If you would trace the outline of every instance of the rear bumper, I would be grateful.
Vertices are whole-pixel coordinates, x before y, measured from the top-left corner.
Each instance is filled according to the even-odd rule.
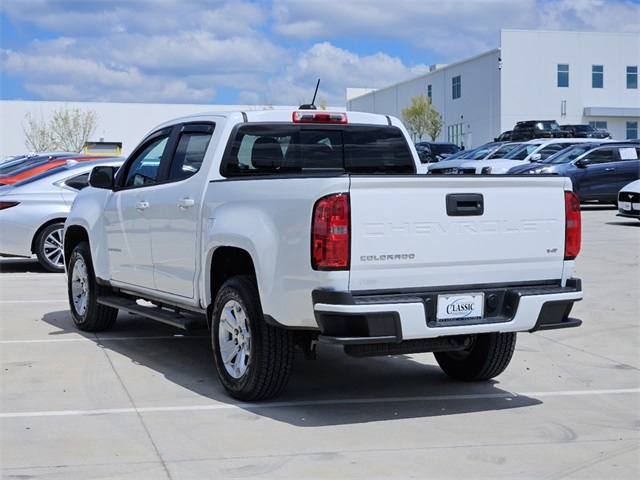
[[[555,286],[530,286],[499,288],[474,288],[462,291],[414,292],[407,294],[354,295],[350,292],[336,292],[317,290],[313,292],[314,313],[321,332],[321,340],[332,343],[345,344],[399,343],[410,340],[494,332],[516,332],[546,330],[579,326],[583,322],[569,316],[574,303],[583,297],[580,279],[570,279],[565,287]],[[443,324],[436,320],[436,304],[438,295],[470,292],[484,292],[485,304],[485,316],[480,319],[463,319]]]

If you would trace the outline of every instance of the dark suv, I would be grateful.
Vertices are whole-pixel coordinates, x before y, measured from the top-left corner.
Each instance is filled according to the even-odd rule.
[[[581,138],[589,138],[604,139],[611,138],[611,134],[608,132],[603,130],[599,130],[592,126],[587,124],[576,124],[572,125],[562,125],[560,128],[563,130],[570,132],[572,137]]]
[[[571,136],[569,132],[561,129],[558,123],[554,120],[530,120],[519,122],[514,126],[511,137],[511,141],[526,141],[539,138],[567,138]]]
[[[450,155],[457,153],[460,149],[459,146],[453,143],[445,142],[420,142],[415,144],[421,163],[428,163],[437,162],[445,158]]]

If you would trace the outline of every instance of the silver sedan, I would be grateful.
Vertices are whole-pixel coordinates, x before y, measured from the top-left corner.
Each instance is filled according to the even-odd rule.
[[[123,157],[109,157],[101,160],[81,162],[69,161],[64,165],[14,184],[0,187],[0,256],[15,257],[30,257],[35,254],[43,268],[53,272],[64,272],[62,248],[62,239],[64,223],[74,198],[81,189],[88,185],[88,177],[93,167],[101,165],[122,165]]]

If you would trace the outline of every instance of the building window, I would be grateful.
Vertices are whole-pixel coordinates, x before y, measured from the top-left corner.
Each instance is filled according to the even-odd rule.
[[[592,65],[592,88],[603,88],[604,67],[601,65]]]
[[[463,128],[464,124],[460,123],[462,124],[457,124],[448,126],[447,133],[448,141],[457,145],[462,148],[464,148],[464,133]]]
[[[557,64],[557,87],[569,87],[569,64]]]
[[[638,66],[626,66],[626,85],[627,89],[638,89]]]
[[[635,139],[639,138],[638,135],[638,122],[626,122],[626,139]]]
[[[461,76],[457,76],[452,78],[452,98],[455,99],[461,98]]]
[[[430,83],[427,87],[427,98],[428,98],[430,103],[432,103],[432,86]]]

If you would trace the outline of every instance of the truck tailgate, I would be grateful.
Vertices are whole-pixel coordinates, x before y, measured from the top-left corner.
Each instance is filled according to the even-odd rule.
[[[499,176],[474,176],[352,177],[350,190],[351,228],[351,261],[349,287],[351,291],[360,291],[422,289],[431,287],[496,284],[552,280],[561,279],[563,270],[565,227],[564,185],[571,181],[563,177]]]

